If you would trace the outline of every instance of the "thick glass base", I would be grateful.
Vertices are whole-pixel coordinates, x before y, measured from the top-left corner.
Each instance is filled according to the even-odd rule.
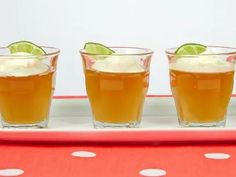
[[[138,128],[140,124],[140,122],[136,122],[120,123],[112,123],[102,122],[94,120],[93,122],[94,128],[100,129],[109,128]]]
[[[3,120],[1,120],[2,126],[3,128],[7,128],[11,129],[9,128],[20,129],[36,129],[43,128],[47,128],[48,124],[48,120],[44,120],[44,121],[31,124],[10,124],[6,122]]]
[[[183,121],[179,120],[179,123],[181,127],[225,127],[226,123],[226,120],[221,121],[217,122],[203,123],[205,122],[201,123],[195,123],[197,122],[192,123],[194,122]]]

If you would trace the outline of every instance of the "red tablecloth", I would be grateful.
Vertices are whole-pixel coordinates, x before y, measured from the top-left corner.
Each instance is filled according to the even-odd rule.
[[[0,176],[3,176],[7,174],[17,175],[24,177],[125,177],[156,176],[183,177],[236,177],[236,144],[203,144],[199,143],[193,144],[183,144],[155,145],[151,144],[141,145],[124,145],[114,144],[110,145],[88,144],[19,144],[0,143]],[[210,159],[206,157],[207,153],[224,153],[222,154],[218,154],[217,159]],[[86,154],[91,157],[81,157],[81,154],[86,156]],[[76,155],[76,151],[78,156],[73,156],[72,154]]]

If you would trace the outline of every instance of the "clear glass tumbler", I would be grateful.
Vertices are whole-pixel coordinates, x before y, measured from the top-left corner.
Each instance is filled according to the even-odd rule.
[[[59,53],[59,49],[51,47],[42,47],[46,53],[41,56],[37,56],[22,54],[11,55],[8,48],[0,48],[0,103],[1,123],[4,128],[43,128],[47,127],[48,123],[49,114],[51,101],[53,95],[55,84],[55,74],[57,65],[57,61]]]
[[[198,55],[182,55],[180,56],[175,54],[176,48],[165,50],[169,61],[169,66],[170,84],[176,107],[179,123],[181,127],[224,127],[226,122],[226,117],[228,105],[231,97],[234,81],[234,73],[236,54],[236,49],[228,47],[219,47],[207,46],[207,51]]]
[[[83,50],[80,51],[83,60],[86,88],[92,111],[93,117],[93,123],[95,128],[118,127],[126,127],[128,128],[139,127],[141,121],[143,106],[149,83],[149,73],[150,63],[153,51],[149,49],[126,47],[112,47],[110,48],[116,52],[111,55],[100,55],[87,53]]]

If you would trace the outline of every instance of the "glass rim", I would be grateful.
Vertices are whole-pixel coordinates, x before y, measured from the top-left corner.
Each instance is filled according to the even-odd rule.
[[[218,46],[213,46],[209,45],[211,46],[207,46],[205,47],[214,48],[229,50],[232,50],[229,52],[220,52],[210,53],[194,54],[192,55],[188,54],[182,55],[180,56],[187,57],[202,56],[207,56],[222,55],[236,55],[236,48],[234,47]],[[168,55],[175,56],[179,56],[173,52],[177,49],[179,48],[177,47],[172,47],[174,48],[169,48],[165,50],[165,53]]]
[[[44,49],[48,49],[53,50],[52,52],[48,52],[45,54],[37,56],[37,55],[34,57],[47,57],[52,56],[59,55],[60,51],[61,52],[59,48],[46,46],[39,46]],[[24,59],[31,58],[32,58],[32,55],[17,55],[5,54],[1,54],[0,52],[0,59],[3,58],[10,58],[19,59],[26,58]],[[0,47],[0,50],[4,49],[8,49],[8,47]]]
[[[128,49],[139,50],[143,52],[131,53],[113,53],[112,56],[136,56],[149,55],[154,53],[154,51],[150,49],[146,48],[135,47],[121,46],[111,46],[108,48],[115,49]],[[80,51],[80,54],[95,56],[107,56],[109,55],[100,54],[96,54],[87,52],[83,49],[78,50]]]

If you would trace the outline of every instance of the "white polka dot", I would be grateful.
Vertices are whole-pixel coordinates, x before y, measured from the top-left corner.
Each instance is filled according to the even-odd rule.
[[[96,155],[96,154],[92,152],[84,151],[76,151],[72,153],[72,156],[79,157],[88,158],[97,156]]]
[[[0,169],[0,176],[16,176],[20,175],[24,173],[24,171],[20,169]]]
[[[166,171],[162,169],[143,169],[145,170],[141,170],[139,173],[140,175],[150,177],[158,177],[166,175]]]
[[[214,159],[218,160],[225,159],[229,159],[230,157],[230,155],[225,153],[207,153],[203,155],[205,156],[205,157],[209,159]]]

